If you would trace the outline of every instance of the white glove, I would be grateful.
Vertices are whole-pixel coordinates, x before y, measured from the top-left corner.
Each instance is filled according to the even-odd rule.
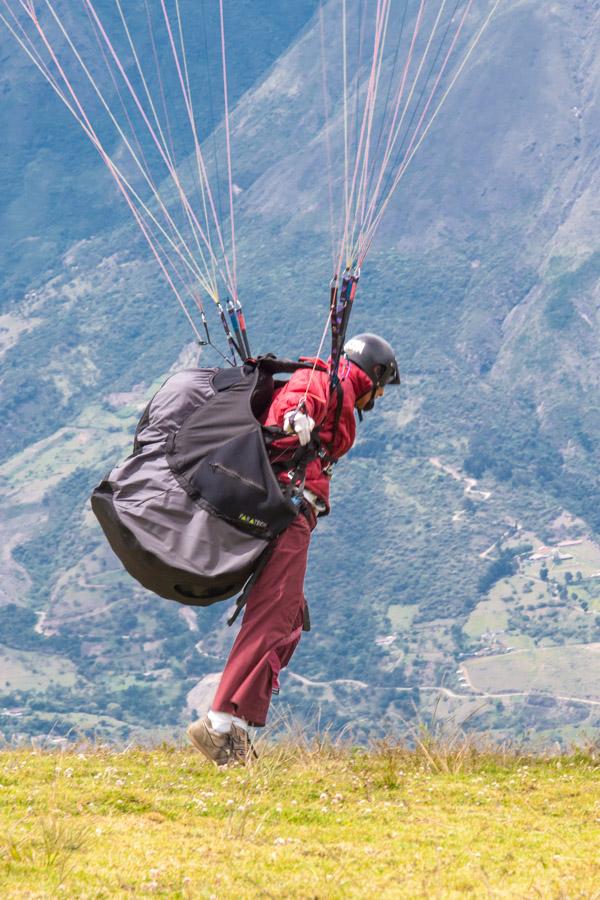
[[[311,417],[297,409],[286,412],[284,418],[284,431],[289,434],[295,433],[298,437],[300,443],[303,447],[310,442],[312,430],[314,429],[315,423]]]

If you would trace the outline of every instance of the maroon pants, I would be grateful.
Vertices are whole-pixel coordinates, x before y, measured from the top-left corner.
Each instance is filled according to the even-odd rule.
[[[281,669],[287,665],[300,639],[303,625],[305,601],[303,590],[311,532],[317,522],[311,511],[308,518],[301,513],[276,540],[270,559],[249,594],[241,627],[232,648],[212,704],[212,710],[231,713],[242,717],[255,726],[263,726],[266,720],[272,693],[279,688],[278,676]]]

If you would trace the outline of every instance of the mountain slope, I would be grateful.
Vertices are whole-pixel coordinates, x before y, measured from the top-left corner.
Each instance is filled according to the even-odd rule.
[[[505,3],[401,185],[363,273],[352,328],[384,332],[398,348],[404,385],[365,420],[356,446],[334,477],[334,514],[319,525],[306,589],[316,627],[297,652],[286,694],[310,720],[315,709],[340,725],[359,715],[362,729],[400,727],[417,705],[427,714],[441,686],[445,713],[464,717],[479,706],[478,689],[466,687],[457,665],[479,653],[510,662],[510,652],[532,649],[531,666],[517,697],[506,691],[507,669],[499,661],[480,696],[487,705],[473,723],[506,736],[532,728],[541,738],[567,738],[596,723],[598,694],[566,693],[540,649],[570,643],[595,646],[600,600],[594,582],[598,517],[597,309],[599,275],[594,226],[598,175],[598,3],[583,2],[569,8],[518,0]],[[90,489],[127,448],[137,413],[166,372],[194,354],[184,327],[146,251],[120,213],[99,228],[100,211],[41,253],[46,271],[23,258],[21,242],[10,244],[3,320],[3,423],[2,503],[5,705],[25,709],[17,728],[35,732],[59,715],[65,727],[84,727],[80,711],[92,712],[104,730],[117,736],[160,719],[171,729],[205,703],[229,641],[222,608],[187,613],[136,588],[114,563],[85,504]],[[327,129],[335,152],[340,142],[339,72],[330,71],[331,117],[322,114],[318,19],[299,31],[314,7],[298,3],[298,30],[286,32],[290,47],[246,83],[232,117],[239,213],[239,281],[249,315],[253,348],[296,355],[316,348],[322,330],[330,265],[327,253],[329,215],[323,174]],[[552,555],[546,581],[526,560],[542,541],[560,558],[559,541],[587,536],[591,544],[572,571]],[[28,241],[27,195],[17,190],[12,208]],[[9,83],[21,71],[9,53]],[[24,171],[13,156],[9,173]],[[188,694],[199,681],[201,701]],[[579,587],[566,579],[582,572]],[[42,656],[48,676],[34,662]]]

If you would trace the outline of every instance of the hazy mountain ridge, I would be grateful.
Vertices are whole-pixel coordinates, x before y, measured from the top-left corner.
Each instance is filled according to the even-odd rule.
[[[334,482],[334,515],[319,526],[307,589],[316,625],[295,658],[293,670],[321,683],[350,678],[378,687],[376,708],[397,723],[422,687],[455,686],[455,656],[483,645],[474,623],[488,602],[508,625],[508,643],[593,642],[600,600],[590,595],[587,611],[564,595],[540,617],[526,610],[517,575],[504,590],[520,602],[492,595],[481,608],[480,582],[495,560],[481,555],[517,520],[522,526],[511,545],[581,534],[597,526],[599,414],[590,394],[598,379],[596,345],[599,266],[594,240],[597,182],[598,3],[544,7],[534,2],[506,3],[402,185],[362,280],[353,327],[383,331],[397,344],[405,381],[399,400],[389,392],[380,412],[367,418],[352,456],[340,466]],[[116,571],[84,504],[89,489],[126,448],[141,399],[172,365],[188,335],[147,255],[126,224],[78,243],[52,262],[53,277],[28,286],[25,298],[5,304],[6,316],[38,318],[38,327],[22,332],[4,357],[3,414],[13,424],[4,444],[2,533],[8,536],[4,601],[23,604],[23,629],[11,629],[6,646],[19,648],[38,611],[47,615],[28,652],[71,656],[79,677],[60,676],[44,706],[65,713],[85,705],[134,726],[158,703],[173,726],[196,679],[219,670],[225,646],[220,607],[198,615],[203,646],[174,606],[149,597]],[[328,214],[319,170],[324,151],[318,66],[312,65],[319,39],[315,21],[240,101],[232,117],[237,182],[239,186],[240,275],[256,348],[297,354],[317,344],[322,326],[329,262],[325,251]],[[312,689],[289,678],[287,688],[308,711],[315,702],[342,723],[347,705],[359,710],[368,726],[373,706],[359,685]],[[561,707],[550,716],[514,702],[481,722],[507,733],[532,724],[542,733],[581,721],[580,713]],[[587,516],[587,522],[555,525],[563,508]],[[472,702],[447,698],[448,709],[471,709]],[[373,642],[396,631],[399,635],[388,645]]]

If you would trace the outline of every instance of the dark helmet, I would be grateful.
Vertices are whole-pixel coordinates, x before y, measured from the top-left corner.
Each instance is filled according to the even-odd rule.
[[[369,376],[373,383],[374,394],[378,388],[390,384],[400,384],[400,377],[398,365],[391,345],[384,339],[374,334],[364,333],[353,337],[344,345],[344,352],[348,359],[353,362],[364,372]]]

